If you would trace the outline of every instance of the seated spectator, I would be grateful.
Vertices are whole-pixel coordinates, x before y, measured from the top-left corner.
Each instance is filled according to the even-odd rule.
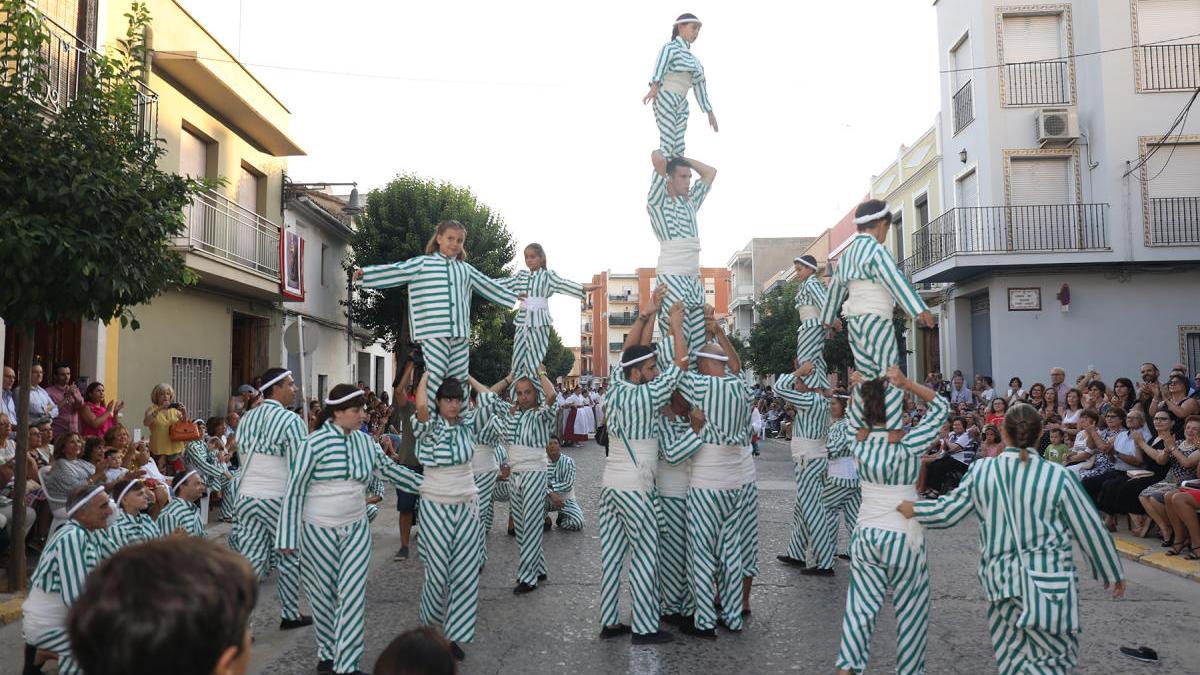
[[[1189,380],[1183,375],[1176,373],[1169,377],[1164,391],[1153,399],[1152,406],[1157,403],[1157,410],[1165,410],[1174,418],[1174,431],[1177,435],[1182,434],[1186,418],[1193,415],[1200,414],[1200,401],[1188,396]]]
[[[1078,421],[1080,414],[1084,407],[1082,404],[1082,397],[1078,389],[1072,388],[1066,391],[1065,398],[1062,404],[1061,410],[1062,420],[1061,424],[1065,433],[1069,436],[1078,432]],[[1097,408],[1098,413],[1102,414]]]
[[[1009,386],[1005,396],[1006,402],[1010,406],[1018,402],[1027,402],[1030,394],[1024,390],[1022,380],[1018,377],[1014,377],[1010,379]]]
[[[785,440],[791,440],[793,423],[796,414],[793,406],[788,404],[783,407],[783,412],[780,419],[780,427],[781,437]]]
[[[968,406],[974,405],[974,396],[971,390],[965,386],[962,375],[956,372],[952,380],[952,384],[950,396],[950,401],[953,406],[964,404]]]
[[[1064,416],[1064,412],[1060,404],[1056,390],[1052,387],[1048,387],[1043,390],[1042,402],[1043,404],[1040,410],[1044,421],[1050,414],[1056,414],[1060,416]]]
[[[46,429],[46,425],[31,425],[29,437],[29,453],[38,468],[49,465],[52,461],[53,457],[53,446],[51,442],[51,437]]]
[[[965,474],[978,449],[978,441],[971,436],[967,429],[967,421],[961,417],[955,417],[951,422],[951,432],[940,439],[939,448],[940,457],[928,464],[926,479],[926,491],[943,495],[957,485],[957,478]]]
[[[980,386],[977,397],[981,404],[985,404],[996,398],[997,398],[994,387],[994,382],[992,377],[985,375],[977,376]]]
[[[997,457],[1003,452],[1005,445],[1002,440],[999,428],[996,424],[986,424],[983,430],[980,450],[982,456],[987,457]],[[993,402],[999,402],[1005,400],[1001,398],[996,398]],[[1003,417],[1000,417],[1001,423],[1003,422]]]
[[[111,400],[106,403],[104,399],[105,393],[104,385],[99,382],[92,382],[86,389],[84,395],[84,404],[79,408],[80,432],[85,437],[103,437],[110,427],[114,425],[124,405],[124,401]]]
[[[1044,421],[1042,435],[1038,443],[1036,450],[1043,455],[1050,442],[1050,435],[1053,431],[1057,430],[1061,431],[1061,417],[1057,415],[1050,415]],[[1063,443],[1074,442],[1074,437],[1063,432]]]
[[[1125,377],[1120,377],[1115,380],[1110,395],[1110,403],[1123,408],[1127,412],[1132,409],[1137,403],[1137,398],[1132,380]]]
[[[1163,456],[1153,457],[1160,463],[1169,463],[1169,468],[1163,480],[1143,490],[1139,498],[1146,512],[1159,528],[1164,541],[1173,545],[1172,551],[1177,555],[1182,553],[1188,542],[1187,535],[1182,532],[1176,533],[1168,518],[1165,505],[1167,495],[1175,492],[1182,481],[1196,478],[1196,468],[1200,461],[1200,452],[1196,452],[1200,444],[1200,416],[1191,416],[1185,422],[1183,442],[1177,442],[1173,433],[1165,438]]]
[[[15,439],[9,437],[12,435],[13,423],[6,413],[0,413],[0,463],[6,463],[15,459],[16,449]]]
[[[1101,445],[1101,449],[1111,456],[1114,464],[1108,471],[1091,475],[1083,479],[1083,487],[1096,505],[1103,512],[1101,496],[1104,491],[1115,491],[1130,478],[1128,472],[1141,470],[1142,462],[1134,436],[1139,437],[1144,441],[1149,440],[1150,433],[1145,425],[1143,415],[1139,409],[1127,414],[1118,407],[1113,406],[1104,417],[1109,427],[1116,429],[1115,425],[1124,423],[1116,435]],[[1116,514],[1104,512],[1104,524],[1113,532],[1116,528]]]
[[[1070,451],[1068,447],[1064,442],[1064,432],[1060,429],[1053,429],[1049,434],[1049,443],[1046,447],[1043,453],[1044,458],[1048,461],[1060,464],[1064,463]]]
[[[96,465],[83,458],[84,442],[81,435],[69,431],[55,441],[54,461],[46,475],[43,487],[49,499],[63,504],[73,491],[85,485],[98,485],[103,483],[105,478],[105,467]]]
[[[1007,399],[1003,397],[996,397],[991,401],[989,409],[984,421],[986,425],[993,425],[998,428],[1002,424],[1008,405]]]
[[[1193,480],[1184,483],[1179,490],[1170,494],[1166,501],[1168,517],[1175,532],[1182,533],[1186,532],[1185,545],[1188,550],[1182,557],[1187,560],[1200,560],[1200,545],[1191,542],[1200,542],[1200,488],[1200,482]],[[1168,555],[1182,551],[1177,544]]]
[[[1034,408],[1040,412],[1043,412],[1044,404],[1044,396],[1045,386],[1041,383],[1034,383],[1029,390],[1028,401]],[[1043,413],[1043,419],[1045,419],[1045,415]]]
[[[1088,429],[1095,429],[1100,420],[1099,414],[1094,409],[1085,409],[1081,414],[1077,423],[1081,430],[1075,434],[1074,441],[1069,454],[1064,462],[1066,466],[1077,473],[1092,469],[1096,463],[1094,456],[1094,449],[1089,442]]]
[[[1079,469],[1078,474],[1081,480],[1090,485],[1099,477],[1114,470],[1116,465],[1115,446],[1115,439],[1124,429],[1124,414],[1118,416],[1115,412],[1111,412],[1102,418],[1104,422],[1104,426],[1088,424],[1080,430],[1087,435],[1087,444],[1093,460],[1090,467]]]
[[[1139,470],[1127,472],[1130,479],[1112,489],[1106,488],[1102,490],[1100,500],[1101,511],[1115,515],[1128,514],[1133,521],[1134,535],[1141,537],[1149,536],[1155,522],[1148,517],[1139,497],[1145,489],[1163,480],[1169,468],[1169,455],[1165,450],[1165,439],[1172,436],[1172,418],[1164,411],[1156,413],[1152,419],[1153,435],[1148,441],[1139,435],[1131,435],[1136,447],[1137,456],[1140,461]],[[1141,408],[1136,406],[1135,411],[1141,413]],[[1121,406],[1114,404],[1113,409]]]
[[[388,645],[376,661],[372,675],[454,675],[458,672],[457,663],[449,644],[438,630],[430,627],[420,627],[401,634]]]
[[[252,645],[249,622],[258,595],[258,582],[246,559],[227,548],[196,538],[150,541],[123,548],[95,569],[67,618],[71,650],[85,673],[135,675],[243,675],[249,667]],[[148,610],[147,602],[153,602],[153,611]]]
[[[32,508],[26,507],[22,533],[13,532],[14,521],[13,514],[14,503],[11,498],[11,485],[15,475],[13,465],[7,464],[0,464],[0,515],[2,535],[6,541],[4,545],[0,547],[0,555],[8,556],[9,552],[8,546],[17,542],[24,542],[30,530],[38,519],[38,515]]]
[[[1091,407],[1096,409],[1103,415],[1113,405],[1110,396],[1109,398],[1107,387],[1103,381],[1096,379],[1087,382],[1084,396],[1083,407]]]

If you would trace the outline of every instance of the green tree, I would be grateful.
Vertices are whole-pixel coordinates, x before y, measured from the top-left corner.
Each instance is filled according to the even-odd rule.
[[[119,321],[138,328],[130,308],[149,302],[170,286],[192,281],[171,241],[186,227],[182,209],[204,185],[160,170],[156,164],[166,150],[142,123],[147,91],[142,83],[147,55],[144,38],[151,20],[144,4],[135,2],[129,14],[126,35],[107,55],[79,50],[79,65],[67,68],[78,83],[54,108],[47,105],[46,92],[59,88],[60,65],[47,61],[52,38],[46,23],[27,0],[0,0],[0,149],[0,229],[4,242],[0,249],[0,315],[20,337],[19,380],[29,381],[33,329],[38,322],[51,323],[66,320]],[[19,394],[17,457],[26,456],[28,422],[28,388]],[[25,585],[24,547],[17,543],[12,548],[13,563],[9,565],[10,589]],[[25,488],[25,462],[16,462],[13,500],[23,504]],[[13,511],[13,531],[22,532],[23,509]]]
[[[764,295],[755,305],[757,320],[752,329],[749,341],[749,364],[760,377],[794,371],[797,330],[799,326],[799,317],[794,306],[794,298],[798,287],[796,282],[787,282],[776,287]]]
[[[347,269],[400,261],[424,254],[426,244],[433,235],[438,222],[454,218],[468,229],[465,245],[469,262],[485,275],[495,278],[509,275],[505,268],[515,254],[514,243],[502,217],[481,201],[468,188],[406,174],[397,177],[382,188],[371,191],[352,240],[352,253],[346,262]],[[494,382],[507,374],[512,342],[511,311],[475,297],[472,301],[472,344],[471,373],[482,382]],[[369,329],[395,352],[400,364],[406,360],[409,347],[407,288],[398,287],[360,293],[350,306],[352,321]]]
[[[575,355],[569,348],[564,345],[560,337],[552,326],[549,335],[549,344],[544,362],[546,369],[547,375],[551,381],[557,381],[557,379],[568,375],[575,365]]]

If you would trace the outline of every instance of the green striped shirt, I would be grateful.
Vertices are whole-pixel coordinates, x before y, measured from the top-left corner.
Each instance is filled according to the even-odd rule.
[[[70,520],[51,535],[43,550],[30,580],[31,587],[48,593],[60,595],[65,605],[70,606],[80,595],[87,576],[98,563],[101,557],[96,537],[76,521]]]
[[[585,296],[582,285],[568,279],[564,279],[554,272],[543,268],[535,271],[521,270],[512,276],[495,280],[501,285],[516,294],[524,293],[530,298],[548,298],[556,294],[568,295],[580,299]],[[539,308],[531,310],[521,306],[514,320],[514,326],[540,327],[553,325],[548,309]]]
[[[834,459],[853,456],[853,448],[851,442],[853,436],[850,432],[848,422],[844,416],[831,424],[826,440],[826,446],[829,452],[828,459]]]
[[[819,313],[826,303],[826,288],[814,273],[808,277],[799,287],[795,299],[795,306],[798,310],[801,306],[813,306]],[[817,316],[801,322],[802,326],[818,325],[821,317]]]
[[[546,448],[553,431],[559,408],[556,400],[528,410],[518,410],[515,406],[490,393],[490,399],[485,403],[492,417],[491,423],[494,424],[501,443],[538,448]]]
[[[185,463],[191,468],[199,472],[209,486],[224,478],[227,472],[225,466],[215,460],[209,450],[208,443],[203,439],[188,442],[185,448]]]
[[[307,427],[301,416],[284,408],[282,404],[272,399],[266,399],[244,415],[236,431],[236,439],[243,464],[251,454],[263,454],[290,458],[303,442],[307,433]]]
[[[672,464],[678,464],[691,458],[704,442],[699,434],[692,429],[689,418],[685,417],[674,418],[660,415],[657,426],[658,441],[660,458]]]
[[[456,423],[451,424],[436,414],[432,414],[427,422],[421,422],[413,415],[413,429],[417,440],[416,451],[418,461],[424,466],[442,467],[469,463],[474,453],[474,446],[477,435],[485,426],[485,419],[478,408],[473,409],[463,408]],[[493,404],[487,399],[497,397],[492,392],[486,392],[479,395],[482,408],[488,408]],[[503,427],[498,425],[497,429],[502,433]]]
[[[952,527],[970,513],[979,515],[981,556],[978,573],[988,599],[992,601],[1021,596],[1022,569],[1043,572],[1075,571],[1072,538],[1076,541],[1091,564],[1093,577],[1110,584],[1122,579],[1122,566],[1110,535],[1105,528],[1091,500],[1073,474],[1057,463],[1048,462],[1029,450],[1027,463],[1020,462],[1018,448],[1006,448],[999,457],[976,459],[957,489],[936,500],[918,501],[914,508],[917,519],[929,528]]]
[[[753,394],[740,376],[735,375],[709,376],[694,372],[688,372],[683,376],[679,389],[687,401],[704,412],[705,423],[700,432],[703,442],[716,445],[733,445],[742,446],[749,443],[751,434],[750,421],[750,409],[753,402]]]
[[[826,439],[831,423],[830,400],[819,392],[800,392],[795,389],[795,373],[789,373],[778,376],[774,388],[777,395],[795,408],[796,412],[792,433],[808,439]]]
[[[157,523],[160,536],[169,536],[174,533],[176,529],[182,528],[191,536],[204,537],[204,526],[200,519],[200,508],[195,504],[179,498],[172,498],[166,507],[162,509],[157,518]]]
[[[364,498],[370,481],[376,472],[401,490],[416,494],[421,481],[420,475],[388,458],[380,446],[367,434],[357,430],[346,433],[330,420],[307,437],[297,452],[284,497],[276,543],[278,549],[296,549],[299,545],[303,510],[311,483],[321,481],[356,481],[363,484]]]
[[[920,458],[935,440],[942,425],[949,416],[948,402],[942,397],[938,396],[926,404],[926,415],[903,438],[900,443],[888,444],[886,432],[872,432],[866,441],[854,441],[855,464],[860,480],[874,483],[892,485],[914,485],[919,477],[921,465]]]
[[[573,490],[576,476],[576,465],[573,458],[561,453],[558,462],[548,464],[548,491],[564,495]]]
[[[482,426],[475,436],[475,443],[481,445],[494,446],[502,444],[501,425],[496,415],[492,414],[490,410],[477,407],[478,413],[481,417],[480,423]]]
[[[893,297],[910,316],[915,316],[929,309],[897,267],[889,251],[872,236],[866,233],[859,233],[839,256],[828,293],[828,299],[821,312],[821,321],[825,324],[832,324],[848,294],[848,283],[853,280],[866,280],[881,284],[887,288]]]
[[[698,238],[697,211],[702,205],[710,189],[709,185],[701,180],[696,180],[692,185],[687,195],[672,197],[667,190],[667,178],[655,171],[647,199],[647,209],[655,236],[660,242],[664,241],[691,238]]]
[[[109,557],[122,547],[142,542],[162,536],[157,524],[149,515],[142,513],[131,515],[123,510],[119,510],[116,520],[107,527],[95,533],[102,557]]]
[[[612,436],[619,440],[622,436],[627,440],[656,438],[657,423],[662,408],[669,403],[673,392],[684,373],[672,363],[663,368],[658,377],[648,383],[637,385],[626,380],[619,364],[612,366],[610,374],[610,384],[605,401],[605,409]]]
[[[651,79],[650,84],[661,83],[668,71],[673,72],[685,72],[691,74],[694,93],[697,102],[703,112],[707,113],[712,111],[712,107],[708,97],[706,86],[706,80],[703,67],[690,49],[690,43],[681,36],[677,36],[662,47],[659,53]]]
[[[364,288],[382,289],[408,285],[408,317],[411,339],[418,340],[442,337],[470,338],[470,307],[472,296],[476,294],[494,303],[509,308],[517,301],[515,294],[468,263],[436,253],[416,257],[396,263],[363,267],[362,284]]]

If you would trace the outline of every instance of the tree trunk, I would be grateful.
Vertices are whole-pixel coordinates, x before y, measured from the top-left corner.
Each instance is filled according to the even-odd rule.
[[[22,385],[17,394],[17,432],[12,499],[13,500],[9,565],[9,591],[24,591],[27,582],[24,532],[26,514],[25,505],[30,414],[30,389],[34,335],[32,327],[21,331],[18,370],[18,381]]]

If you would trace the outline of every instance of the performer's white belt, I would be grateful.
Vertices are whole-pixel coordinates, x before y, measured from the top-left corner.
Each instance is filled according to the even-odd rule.
[[[256,452],[251,457],[243,471],[239,488],[239,497],[249,497],[261,499],[278,499],[284,496],[289,475],[289,464],[286,457],[265,454]]]
[[[35,644],[42,637],[52,630],[57,629],[65,629],[68,609],[60,594],[47,592],[36,587],[30,589],[29,593],[22,605],[22,631],[27,643]]]
[[[828,451],[825,445],[825,439],[811,439],[802,437],[798,435],[793,435],[790,446],[792,458],[794,462],[799,463],[807,459],[818,459],[828,457]]]
[[[692,487],[700,489],[715,490],[728,490],[737,489],[746,482],[742,456],[742,445],[718,445],[705,443],[697,450],[692,459]]]
[[[526,472],[546,471],[548,463],[545,449],[515,444],[511,444],[506,447],[508,459],[507,463],[513,473]]]
[[[658,443],[656,438],[636,439],[628,439],[628,451],[624,441],[615,436],[611,438],[609,454],[606,460],[602,487],[626,491],[649,492],[654,488],[657,465]],[[636,462],[630,457],[630,451],[635,456]]]
[[[691,72],[675,71],[667,71],[662,78],[662,89],[677,95],[686,95],[693,83],[693,78]]]
[[[839,458],[830,459],[828,465],[828,476],[836,478],[852,480],[857,479],[857,471],[852,457],[837,457]]]
[[[882,284],[866,280],[855,279],[848,282],[848,294],[843,306],[844,312],[847,317],[859,315],[875,315],[890,319],[893,315],[895,302],[889,290]]]
[[[756,467],[752,453],[752,446],[746,445],[740,449],[741,482],[743,485],[756,483]]]
[[[657,468],[656,484],[659,495],[665,497],[682,498],[686,497],[688,488],[691,481],[692,465],[689,460],[675,465],[660,459]]]
[[[531,311],[536,310],[544,310],[548,309],[548,298],[535,296],[528,296],[523,300],[521,305],[523,309]]]
[[[475,444],[474,451],[471,462],[471,468],[474,474],[478,475],[486,472],[498,470],[498,465],[496,461],[494,447],[486,444]]]
[[[797,308],[797,312],[802,323],[814,319],[818,319],[820,316],[820,310],[816,307],[812,305],[802,305]]]
[[[303,511],[303,521],[322,528],[335,528],[351,524],[366,517],[366,499],[365,486],[362,482],[350,480],[331,480],[329,481],[312,481],[309,485]]]
[[[918,499],[914,485],[889,485],[860,480],[862,496],[857,523],[857,527],[886,530],[907,535],[908,545],[912,551],[918,550],[923,542],[923,526],[915,519],[906,518],[895,508],[903,501],[914,501]]]
[[[441,467],[429,466],[424,468],[424,477],[419,490],[419,498],[441,503],[454,504],[470,502],[477,498],[478,492],[469,463]]]
[[[657,274],[661,274],[686,276],[699,274],[700,264],[700,243],[698,238],[683,238],[660,241],[660,253],[657,264]]]

